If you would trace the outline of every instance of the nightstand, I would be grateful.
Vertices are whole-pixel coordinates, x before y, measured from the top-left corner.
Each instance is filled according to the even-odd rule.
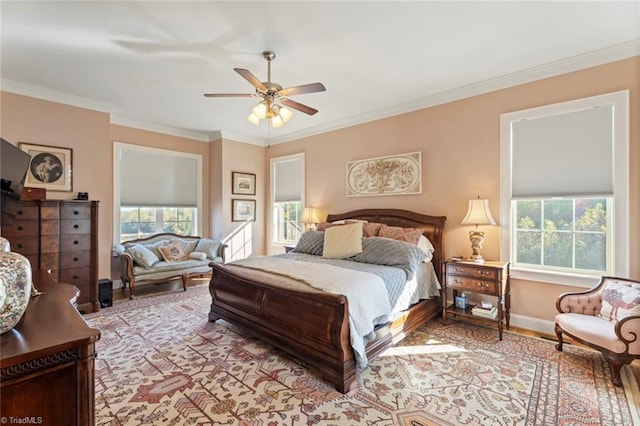
[[[509,262],[487,261],[483,263],[478,263],[462,261],[447,261],[442,264],[444,281],[442,295],[442,314],[443,324],[446,323],[447,314],[457,317],[466,318],[497,324],[499,335],[499,340],[502,340],[504,323],[509,330],[510,312],[510,266]],[[463,309],[448,301],[447,289],[452,289],[452,301],[462,293],[475,293],[495,297],[497,305],[497,315],[495,319],[481,317],[472,313],[472,305]]]

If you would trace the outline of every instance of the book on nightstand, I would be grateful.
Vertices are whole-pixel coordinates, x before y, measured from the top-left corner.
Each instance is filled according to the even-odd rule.
[[[495,306],[491,306],[490,308],[483,307],[482,305],[476,305],[472,310],[472,314],[475,316],[492,319],[496,319],[498,312],[496,307]]]

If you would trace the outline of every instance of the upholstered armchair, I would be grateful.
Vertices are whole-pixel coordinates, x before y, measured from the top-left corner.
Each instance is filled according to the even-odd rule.
[[[613,385],[622,386],[620,370],[623,365],[629,364],[635,359],[640,357],[640,282],[617,277],[602,277],[597,286],[590,290],[583,292],[566,293],[559,296],[556,302],[558,313],[555,318],[555,331],[559,342],[556,346],[557,351],[563,351],[563,333],[575,340],[600,351],[611,366]]]

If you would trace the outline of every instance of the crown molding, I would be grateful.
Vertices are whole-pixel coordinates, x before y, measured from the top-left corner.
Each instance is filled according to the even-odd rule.
[[[191,139],[203,142],[209,142],[215,140],[220,139],[221,135],[221,131],[205,132],[201,132],[159,124],[112,114],[109,121],[113,124],[128,127],[164,134]]]
[[[543,79],[621,60],[640,55],[640,38],[629,42],[571,57],[558,61],[534,67],[434,94],[396,105],[368,112],[322,125],[309,128],[277,137],[270,140],[270,144],[279,144],[344,128],[447,103]]]
[[[3,78],[0,81],[0,87],[2,91],[8,92],[25,96],[82,108],[101,112],[110,113],[113,109],[112,105],[101,102],[95,100],[41,87]]]

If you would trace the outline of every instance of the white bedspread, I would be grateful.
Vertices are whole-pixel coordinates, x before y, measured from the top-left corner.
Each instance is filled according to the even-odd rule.
[[[366,343],[374,337],[374,319],[391,314],[391,308],[383,280],[374,274],[323,264],[319,264],[266,256],[258,256],[231,262],[230,265],[269,272],[295,279],[317,289],[335,294],[340,294],[346,296],[349,304],[349,317],[351,341],[356,357],[357,365],[362,368],[366,366],[367,362],[365,347]]]

